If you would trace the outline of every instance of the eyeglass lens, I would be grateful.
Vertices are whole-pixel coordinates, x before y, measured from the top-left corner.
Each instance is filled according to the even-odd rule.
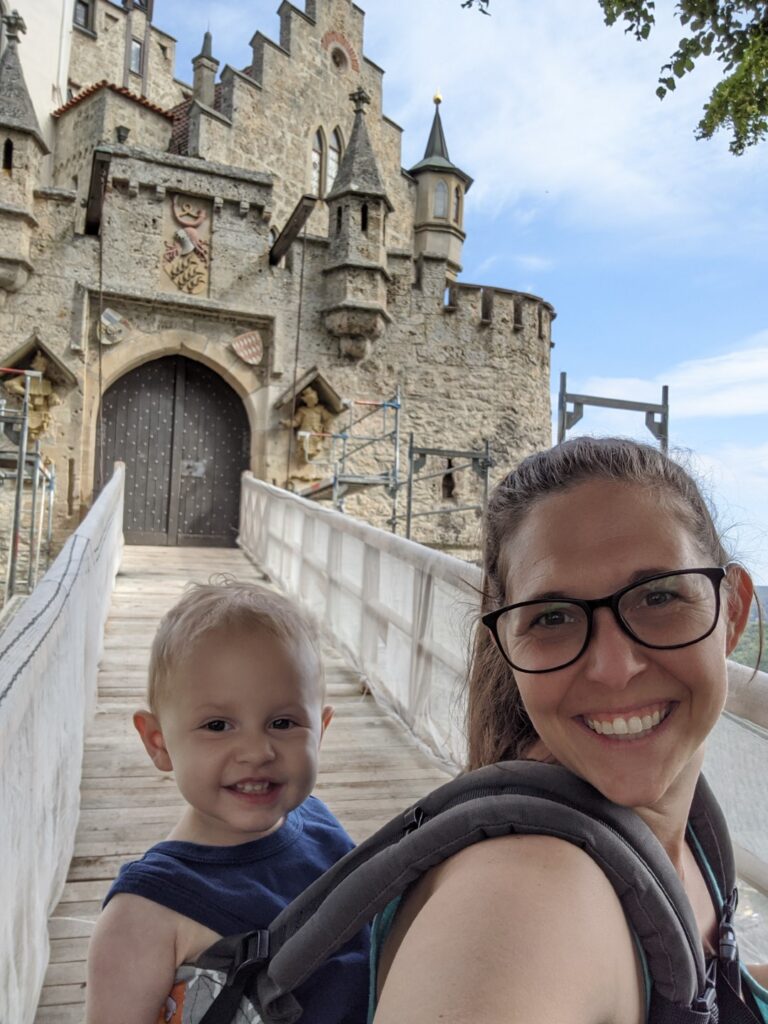
[[[691,571],[643,581],[624,592],[618,601],[617,612],[628,631],[641,643],[655,648],[669,648],[693,643],[705,636],[713,627],[718,611],[716,583],[705,575]],[[496,628],[500,644],[509,661],[522,671],[549,671],[562,666],[578,657],[586,641],[589,629],[589,615],[586,608],[569,600],[553,599],[513,606],[498,618]]]

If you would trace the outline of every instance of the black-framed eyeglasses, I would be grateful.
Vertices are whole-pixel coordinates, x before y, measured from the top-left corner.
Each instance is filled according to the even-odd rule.
[[[590,600],[554,597],[516,603],[484,614],[480,620],[490,631],[502,655],[514,670],[529,673],[542,673],[564,668],[576,661],[585,652],[592,636],[595,610],[602,607],[610,608],[619,627],[630,637],[642,646],[655,649],[677,649],[697,643],[711,634],[717,625],[720,609],[720,586],[728,567],[716,567],[682,570],[652,575],[604,597]]]

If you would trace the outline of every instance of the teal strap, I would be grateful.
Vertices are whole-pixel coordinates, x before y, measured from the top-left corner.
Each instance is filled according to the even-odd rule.
[[[403,897],[403,893],[396,897],[385,907],[383,911],[374,918],[372,928],[370,954],[370,978],[368,1024],[372,1024],[377,1006],[377,986],[378,966],[381,950],[391,930],[394,919]]]

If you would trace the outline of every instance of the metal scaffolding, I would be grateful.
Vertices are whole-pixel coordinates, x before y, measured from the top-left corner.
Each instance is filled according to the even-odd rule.
[[[316,499],[331,499],[334,507],[339,511],[344,511],[344,497],[370,487],[383,487],[393,503],[389,524],[395,533],[398,517],[398,493],[401,486],[400,475],[400,392],[399,387],[394,396],[385,400],[354,399],[348,403],[348,420],[341,430],[327,433],[298,431],[296,435],[308,454],[310,438],[321,437],[331,442],[328,457],[307,460],[311,465],[328,467],[329,473],[326,477],[297,491],[301,496]],[[363,451],[375,456],[382,469],[378,472],[371,472],[362,455]],[[359,428],[365,423],[364,432]]]
[[[493,464],[489,443],[486,439],[482,450],[464,450],[415,446],[413,432],[409,437],[407,493],[406,515],[398,518],[405,518],[405,536],[411,539],[412,523],[413,518],[435,516],[443,513],[484,512],[487,505],[489,489],[489,474]],[[482,500],[473,504],[442,506],[436,508],[413,512],[413,490],[416,479],[421,482],[437,478],[454,480],[454,474],[471,469],[483,482]],[[436,471],[424,474],[422,471],[426,465],[428,457],[435,457],[446,460],[446,466]]]
[[[665,384],[662,388],[662,399],[660,404],[607,398],[596,396],[568,393],[566,389],[566,373],[561,371],[558,407],[558,419],[557,442],[561,443],[565,438],[567,432],[582,418],[585,405],[622,410],[645,412],[645,426],[659,442],[661,451],[666,454],[668,450],[669,426],[669,389]],[[573,408],[567,408],[570,402]]]
[[[4,443],[0,445],[0,488],[11,482],[14,487],[14,500],[6,579],[4,589],[4,604],[19,590],[19,559],[23,537],[27,538],[28,557],[26,579],[26,593],[31,592],[37,582],[45,527],[46,566],[50,562],[55,488],[55,468],[45,466],[38,439],[30,449],[28,437],[31,380],[42,378],[42,372],[34,370],[0,367],[0,376],[24,376],[24,387],[20,410],[11,410],[0,396],[0,437]],[[26,528],[22,528],[26,482],[29,483],[30,500]],[[18,439],[13,443],[7,436],[8,428]]]

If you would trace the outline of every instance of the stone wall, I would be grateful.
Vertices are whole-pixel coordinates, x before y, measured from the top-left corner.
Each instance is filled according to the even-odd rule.
[[[420,446],[466,450],[492,445],[494,481],[517,459],[550,440],[549,384],[552,306],[522,292],[447,282],[450,269],[444,255],[414,256],[414,212],[419,185],[400,168],[400,131],[381,112],[381,70],[363,57],[363,12],[348,0],[330,0],[302,11],[283,3],[279,44],[254,36],[251,75],[224,68],[215,112],[196,102],[189,111],[191,145],[200,156],[169,154],[170,120],[150,105],[182,95],[164,64],[148,65],[148,101],[106,87],[71,102],[57,117],[56,188],[40,189],[32,167],[15,183],[27,198],[31,277],[21,289],[1,291],[0,365],[37,339],[71,376],[42,445],[57,472],[56,537],[68,535],[92,500],[99,396],[125,373],[144,362],[177,352],[203,362],[226,379],[244,404],[251,428],[251,469],[270,482],[304,488],[333,472],[328,456],[308,465],[287,425],[296,408],[290,390],[295,379],[317,368],[331,389],[344,399],[382,401],[401,393],[399,482],[406,480],[408,435]],[[348,94],[362,84],[372,99],[364,121],[392,211],[385,217],[381,197],[369,200],[367,236],[362,227],[362,199],[343,192],[341,233],[329,232],[327,204],[320,203],[307,224],[306,245],[300,236],[277,266],[270,265],[269,249],[300,195],[310,188],[312,136],[322,126],[327,141],[337,126],[348,143],[354,118]],[[73,70],[119,82],[128,23],[124,8],[98,0],[96,38],[75,32]],[[415,521],[414,538],[471,556],[479,527],[475,513],[454,511]],[[452,494],[445,493],[440,477],[416,483],[416,510],[471,505],[482,499],[483,480],[472,472],[454,475]],[[346,510],[384,526],[391,514],[392,498],[379,485],[347,497]],[[338,305],[353,306],[349,321],[371,310],[377,326],[356,351],[333,322]],[[391,441],[369,446],[351,468],[367,476],[390,473],[396,460]],[[235,338],[255,331],[264,351],[260,362],[251,366],[232,350]],[[126,144],[113,142],[118,124],[131,130]],[[381,418],[371,416],[362,430],[382,433]],[[14,219],[0,207],[0,231],[9,231]],[[432,459],[425,470],[437,473],[446,460]],[[149,29],[152,46],[168,38]],[[343,412],[332,429],[342,430],[349,416]],[[398,510],[405,512],[405,491],[401,487]]]
[[[122,86],[165,109],[169,109],[181,101],[190,89],[174,79],[175,39],[152,25],[148,25],[144,12],[137,8],[127,11],[123,6],[107,0],[96,0],[94,10],[94,24],[88,29],[72,26],[69,80],[75,93],[103,80]],[[132,37],[138,39],[144,45],[144,61],[141,75],[133,73],[127,64],[127,48]]]

